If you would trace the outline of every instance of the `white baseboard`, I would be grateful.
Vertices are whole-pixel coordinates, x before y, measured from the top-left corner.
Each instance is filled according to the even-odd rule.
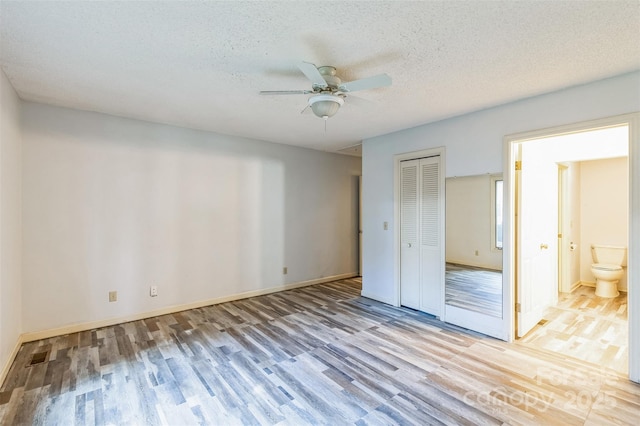
[[[580,287],[582,283],[580,280],[579,280],[572,284],[570,289],[570,293],[572,293]],[[595,288],[595,284],[594,282],[594,286]]]
[[[0,386],[4,385],[4,380],[5,380],[16,357],[21,347],[24,342],[22,336],[19,336],[14,348],[8,358],[0,373]]]
[[[596,287],[596,283],[595,282],[587,281],[579,281],[578,283],[574,284],[575,288],[579,287],[581,285],[583,286],[595,288]],[[628,292],[628,290],[627,288],[623,288],[618,285],[618,290],[621,292]],[[572,291],[573,293],[574,289],[572,286]]]
[[[357,272],[348,273],[288,284],[262,289],[249,291],[222,297],[204,300],[186,304],[170,306],[156,310],[139,313],[126,316],[75,324],[57,328],[25,333],[21,334],[21,340],[20,344],[27,342],[75,333],[114,325],[183,311],[237,300],[264,295],[297,288],[344,279],[352,278],[358,276]]]

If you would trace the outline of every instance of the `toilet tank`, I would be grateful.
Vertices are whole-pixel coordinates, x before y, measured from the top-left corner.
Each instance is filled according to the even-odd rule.
[[[611,264],[615,265],[626,266],[627,256],[627,251],[626,247],[595,245],[595,244],[591,246],[592,258],[594,263],[607,264]]]

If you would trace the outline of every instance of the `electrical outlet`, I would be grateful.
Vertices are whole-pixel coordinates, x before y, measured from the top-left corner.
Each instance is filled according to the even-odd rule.
[[[283,275],[286,275],[288,273],[288,269],[287,267],[283,267]]]
[[[150,295],[151,297],[155,297],[158,296],[158,291],[157,286],[151,286],[150,289]]]
[[[479,250],[475,250],[475,256],[479,256]]]
[[[109,294],[109,302],[116,302],[117,300],[117,291],[110,291]]]

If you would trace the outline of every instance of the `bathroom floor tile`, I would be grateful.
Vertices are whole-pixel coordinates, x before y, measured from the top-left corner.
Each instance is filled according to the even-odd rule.
[[[582,286],[572,293],[560,294],[558,304],[547,309],[541,322],[519,341],[519,343],[559,353],[613,369],[625,375],[628,370],[628,345],[627,292],[621,292],[617,298],[602,298],[595,295],[595,288]]]

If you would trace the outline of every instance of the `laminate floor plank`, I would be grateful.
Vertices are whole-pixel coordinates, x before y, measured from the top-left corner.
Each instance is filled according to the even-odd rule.
[[[291,290],[23,344],[0,391],[0,424],[15,425],[105,424],[170,425],[377,425],[576,424],[636,424],[640,416],[640,387],[615,370],[522,343],[510,344],[437,321],[433,316],[360,297],[360,279],[349,279]],[[615,325],[626,315],[625,303],[610,300],[606,309],[587,298],[563,301],[568,309],[597,314]],[[610,341],[608,357],[613,363],[620,354],[613,342],[620,336],[604,322],[559,317],[578,334],[599,331]]]

